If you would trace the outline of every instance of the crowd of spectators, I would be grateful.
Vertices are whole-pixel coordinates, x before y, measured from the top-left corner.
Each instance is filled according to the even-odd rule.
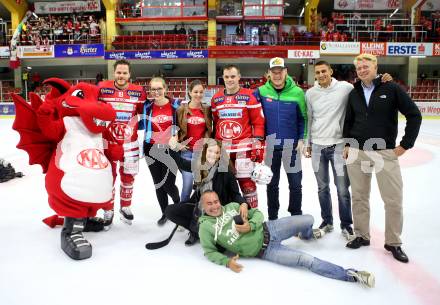
[[[79,13],[67,15],[62,15],[32,16],[22,27],[20,38],[20,45],[34,45],[38,46],[43,45],[48,45],[58,43],[97,43],[101,42],[99,21],[95,15]]]
[[[121,3],[118,10],[118,17],[121,18],[134,18],[141,17],[141,11],[138,5],[135,4],[137,3],[131,2],[123,2],[125,3]]]
[[[440,11],[436,11],[431,14],[423,15],[422,15],[420,19],[420,25],[421,23],[423,30],[427,31],[428,37],[432,37],[432,40],[436,41],[440,41]]]
[[[313,15],[313,24],[318,23],[315,28],[312,24],[312,29],[318,29],[322,41],[346,41],[353,40],[394,41],[437,41],[440,37],[440,11],[423,13],[415,25],[411,25],[411,18],[407,15],[397,16],[391,17],[387,14],[379,15],[374,15],[355,13],[349,15],[339,12],[332,12],[331,16],[322,18],[320,14]]]

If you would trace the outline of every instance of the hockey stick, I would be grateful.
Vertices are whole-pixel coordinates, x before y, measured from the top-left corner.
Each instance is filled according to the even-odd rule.
[[[167,245],[168,245],[175,233],[178,227],[178,225],[176,225],[167,239],[164,240],[159,242],[149,243],[148,243],[145,245],[146,249],[151,250],[153,250],[161,248]]]

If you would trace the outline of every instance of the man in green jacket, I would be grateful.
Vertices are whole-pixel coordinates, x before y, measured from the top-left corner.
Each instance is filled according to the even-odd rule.
[[[295,84],[293,80],[288,74],[288,70],[283,58],[276,57],[269,60],[268,81],[263,85],[254,91],[254,95],[261,104],[265,117],[270,119],[265,119],[265,129],[267,153],[266,154],[266,164],[271,167],[273,174],[272,180],[267,186],[267,196],[268,214],[269,220],[274,220],[278,218],[278,213],[280,205],[279,198],[279,186],[281,163],[286,171],[289,188],[289,199],[288,212],[292,215],[302,215],[302,178],[301,155],[304,140],[307,136],[307,109],[303,90]]]
[[[337,265],[321,260],[301,251],[282,245],[282,241],[296,235],[302,239],[321,238],[325,233],[320,229],[312,229],[313,219],[312,215],[299,215],[287,217],[272,221],[263,222],[263,214],[257,209],[249,209],[248,219],[243,219],[243,224],[235,224],[234,216],[240,215],[239,210],[240,204],[233,202],[222,207],[217,194],[210,190],[204,192],[201,196],[201,203],[204,214],[199,218],[199,233],[201,244],[208,259],[213,262],[225,266],[238,273],[244,268],[237,261],[240,255],[244,257],[256,257],[291,267],[303,267],[322,276],[349,282],[358,282],[368,287],[374,287],[375,279],[373,274],[365,271],[358,271],[354,269],[345,269]],[[237,255],[231,258],[219,252],[217,245]]]

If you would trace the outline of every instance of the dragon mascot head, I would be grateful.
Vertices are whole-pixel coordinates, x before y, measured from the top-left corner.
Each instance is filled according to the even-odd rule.
[[[29,156],[29,164],[37,164],[41,165],[45,174],[45,184],[48,195],[49,206],[58,214],[44,220],[48,224],[52,226],[56,225],[58,221],[64,225],[61,234],[61,248],[70,257],[77,260],[92,257],[92,246],[83,236],[83,231],[96,230],[96,221],[100,222],[94,217],[98,209],[107,207],[112,200],[113,180],[110,162],[104,154],[105,142],[102,136],[110,122],[114,120],[116,115],[111,106],[98,101],[98,88],[90,84],[82,83],[71,85],[62,79],[50,78],[43,82],[51,88],[44,101],[35,93],[30,93],[30,106],[24,99],[17,95],[12,95],[16,108],[16,117],[12,128],[20,133],[20,140],[16,148],[25,150]]]

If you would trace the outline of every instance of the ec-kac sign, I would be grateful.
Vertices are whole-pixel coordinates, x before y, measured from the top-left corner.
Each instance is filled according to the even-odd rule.
[[[288,58],[299,59],[309,59],[318,58],[320,57],[320,53],[319,50],[288,50]]]

